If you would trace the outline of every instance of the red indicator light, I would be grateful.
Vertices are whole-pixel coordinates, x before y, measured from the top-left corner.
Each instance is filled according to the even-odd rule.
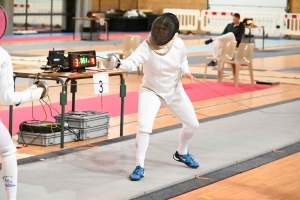
[[[90,58],[91,61],[90,61],[92,65],[95,65],[95,58]]]
[[[79,62],[78,58],[74,58],[73,60],[73,64],[75,67],[79,67]]]

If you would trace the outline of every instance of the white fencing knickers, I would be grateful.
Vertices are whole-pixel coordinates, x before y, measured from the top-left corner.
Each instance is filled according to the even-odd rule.
[[[15,156],[16,149],[11,138],[9,133],[7,129],[3,124],[1,120],[0,121],[0,156],[2,160],[2,179],[4,183],[6,191],[6,199],[9,200],[16,200],[17,188],[17,178],[18,174],[17,169],[17,165],[16,154]]]
[[[233,33],[231,32],[228,33],[215,38],[212,38],[213,42],[213,57],[217,58],[219,55],[220,48],[222,48],[224,44],[226,44],[228,42],[232,41],[236,41],[236,39]]]
[[[138,123],[136,139],[136,165],[144,168],[144,163],[145,157],[149,142],[149,137],[152,132],[153,124],[157,113],[161,105],[161,104],[165,105],[168,109],[172,111],[175,116],[182,122],[183,127],[179,136],[179,145],[177,150],[180,155],[184,155],[187,154],[189,145],[195,132],[199,129],[199,123],[192,104],[190,100],[185,91],[181,91],[177,93],[173,100],[168,104],[162,99],[154,93],[149,91],[141,91],[139,95],[138,116]]]

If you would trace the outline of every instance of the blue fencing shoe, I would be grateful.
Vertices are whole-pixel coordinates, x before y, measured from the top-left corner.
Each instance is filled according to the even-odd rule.
[[[139,166],[138,165],[130,176],[130,178],[129,176],[130,180],[134,181],[138,181],[142,178],[144,177],[145,173],[145,169]]]
[[[178,151],[177,150],[173,156],[173,159],[179,162],[181,162],[192,168],[198,168],[199,166],[199,165],[194,159],[192,155],[188,153],[185,155],[179,155]]]

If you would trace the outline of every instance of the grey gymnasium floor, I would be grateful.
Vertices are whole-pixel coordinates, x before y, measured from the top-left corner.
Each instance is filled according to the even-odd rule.
[[[173,160],[172,155],[176,149],[178,143],[179,125],[155,131],[151,137],[146,162],[146,177],[139,182],[132,182],[127,179],[134,167],[135,153],[133,135],[109,142],[101,142],[94,144],[100,148],[84,149],[78,149],[73,151],[66,151],[59,154],[42,156],[36,159],[44,158],[46,160],[34,162],[24,160],[19,167],[18,199],[23,200],[111,200],[134,198],[139,199],[146,199],[144,194],[157,190],[161,190],[165,187],[188,180],[193,180],[196,175],[203,175],[258,156],[300,141],[300,99],[288,101],[261,107],[257,110],[246,110],[204,120],[200,120],[200,130],[196,133],[189,150],[200,163],[200,169],[189,169],[184,165]],[[167,196],[157,196],[148,199],[165,199]],[[0,189],[0,199],[4,199],[4,190]],[[272,161],[267,159],[265,163]],[[298,145],[296,151],[300,150]],[[3,186],[1,181],[0,188]]]

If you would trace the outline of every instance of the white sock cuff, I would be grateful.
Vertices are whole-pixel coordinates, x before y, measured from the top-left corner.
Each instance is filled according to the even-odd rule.
[[[136,166],[140,165],[143,169],[144,167],[144,163],[147,150],[149,143],[150,134],[146,133],[144,133],[138,132],[136,136]]]

